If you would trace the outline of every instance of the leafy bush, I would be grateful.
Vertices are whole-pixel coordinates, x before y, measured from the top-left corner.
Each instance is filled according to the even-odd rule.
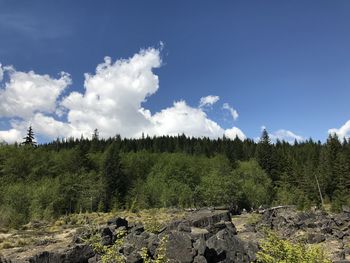
[[[142,248],[140,252],[139,252],[142,258],[144,263],[165,263],[169,262],[169,261],[166,256],[166,247],[168,240],[168,236],[163,236],[161,240],[160,241],[157,251],[155,259],[153,259],[149,256],[148,251],[148,250],[146,247]]]
[[[277,263],[275,262],[284,263],[331,263],[331,261],[326,257],[325,253],[321,247],[316,245],[308,245],[301,243],[294,244],[289,241],[281,239],[273,232],[266,232],[267,237],[261,244],[261,250],[257,254],[257,259],[259,263]]]

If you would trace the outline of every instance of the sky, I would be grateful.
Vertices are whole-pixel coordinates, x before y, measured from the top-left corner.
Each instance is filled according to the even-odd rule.
[[[108,137],[120,134],[124,137],[140,137],[142,133],[152,135],[175,135],[183,133],[190,136],[215,138],[225,136],[231,138],[258,138],[263,128],[267,129],[273,140],[300,141],[310,138],[325,141],[329,133],[336,133],[340,138],[349,137],[350,131],[350,1],[297,0],[293,1],[227,1],[182,0],[176,1],[152,0],[145,1],[85,0],[38,1],[0,0],[0,141],[11,143],[22,140],[31,124],[39,142],[45,142],[58,138],[90,136],[97,127],[102,137]]]

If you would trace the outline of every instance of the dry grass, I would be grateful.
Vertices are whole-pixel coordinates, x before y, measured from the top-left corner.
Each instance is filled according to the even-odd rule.
[[[43,249],[55,245],[59,246],[71,242],[73,235],[78,229],[91,226],[97,227],[105,224],[110,219],[117,217],[125,218],[130,222],[142,223],[148,231],[156,232],[168,222],[184,217],[185,212],[181,210],[157,209],[150,209],[137,212],[124,211],[120,211],[108,213],[84,213],[67,215],[60,218],[53,222],[35,222],[27,224],[20,230],[6,230],[6,234],[0,234],[0,251],[5,254],[12,253],[17,253],[20,251],[26,251],[27,254],[34,248],[43,247]]]

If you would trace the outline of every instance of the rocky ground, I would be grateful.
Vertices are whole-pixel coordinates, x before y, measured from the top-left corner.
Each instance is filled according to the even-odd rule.
[[[283,238],[296,242],[303,242],[311,244],[321,244],[333,262],[350,262],[350,213],[346,212],[334,215],[320,211],[308,212],[301,212],[289,207],[284,208],[268,209],[261,214],[257,213],[248,213],[232,217],[228,211],[224,210],[206,209],[188,212],[170,211],[159,213],[155,212],[145,220],[141,217],[120,214],[119,217],[112,217],[103,224],[101,219],[97,222],[90,219],[79,225],[62,225],[65,227],[51,232],[42,226],[27,226],[28,229],[15,233],[23,239],[24,233],[29,235],[28,231],[36,231],[33,236],[39,237],[31,243],[20,246],[11,247],[3,246],[1,252],[0,263],[15,262],[30,262],[34,263],[49,262],[101,262],[101,256],[96,248],[106,248],[116,242],[120,242],[119,253],[128,262],[143,262],[145,257],[152,259],[159,257],[164,253],[170,262],[254,262],[259,243],[264,237],[264,229],[271,229],[279,234]],[[9,239],[14,239],[14,233],[0,233],[0,240],[4,242]],[[122,232],[124,237],[120,238]]]

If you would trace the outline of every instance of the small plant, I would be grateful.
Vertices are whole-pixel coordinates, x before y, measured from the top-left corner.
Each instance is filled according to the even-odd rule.
[[[284,263],[332,263],[326,256],[323,250],[320,246],[314,245],[313,246],[300,243],[295,244],[290,242],[286,240],[281,239],[274,233],[270,231],[266,231],[266,238],[261,244],[261,250],[257,254],[257,262],[262,263],[277,263],[275,262]]]
[[[163,225],[154,217],[150,220],[148,220],[144,223],[145,227],[145,229],[148,233],[149,232],[153,233],[158,234],[161,229]]]
[[[140,254],[142,258],[144,263],[165,263],[169,262],[166,256],[166,247],[168,240],[168,236],[163,236],[161,240],[160,241],[157,251],[157,254],[155,259],[153,261],[152,259],[148,253],[148,251],[146,247],[142,248],[140,252]]]
[[[262,217],[262,215],[261,214],[253,213],[247,218],[247,224],[251,225],[255,225],[261,221]]]
[[[112,246],[105,246],[101,244],[101,236],[97,234],[93,235],[87,240],[85,242],[91,246],[95,253],[101,255],[101,262],[104,263],[121,263],[126,262],[124,258],[119,252],[120,247],[122,246],[124,242],[124,238],[127,233],[124,229],[123,231],[119,231],[117,234],[117,238],[115,242]]]

